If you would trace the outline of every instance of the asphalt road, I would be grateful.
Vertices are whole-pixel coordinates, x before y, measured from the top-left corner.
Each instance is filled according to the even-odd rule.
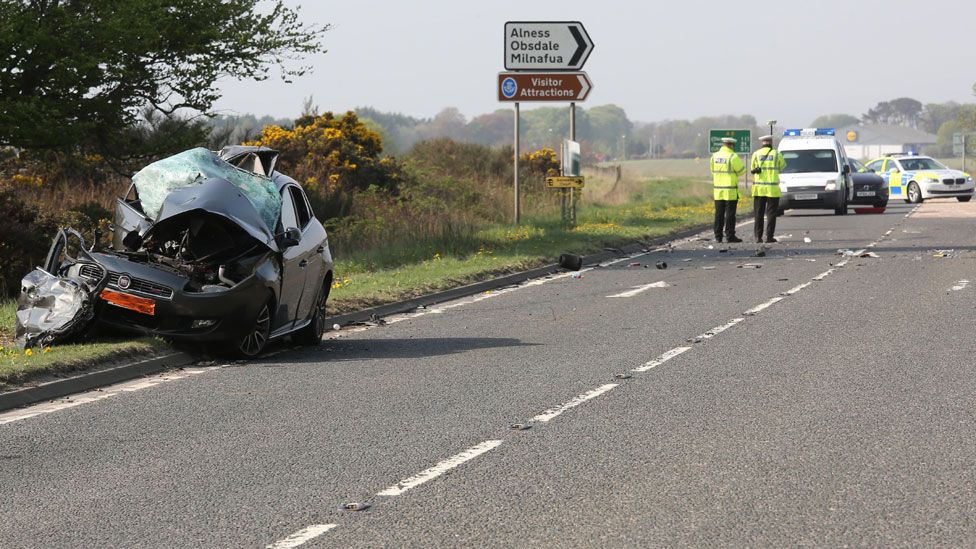
[[[132,383],[0,416],[0,547],[660,546],[919,545],[976,545],[976,434],[973,317],[976,312],[976,203],[929,202],[917,210],[899,203],[882,215],[789,214],[779,221],[780,242],[755,258],[756,244],[722,245],[696,240],[584,271],[582,278],[558,276],[389,319],[388,325],[331,333],[320,347],[288,351],[247,364],[217,365]],[[874,251],[876,258],[838,256],[838,249]],[[371,505],[362,511],[339,509],[351,501]]]

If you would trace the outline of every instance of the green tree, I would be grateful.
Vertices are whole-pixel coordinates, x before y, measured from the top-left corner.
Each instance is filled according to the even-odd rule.
[[[308,68],[295,63],[303,56],[322,51],[321,39],[328,26],[310,26],[301,21],[299,11],[283,6],[283,0],[260,1],[251,0],[0,0],[0,95],[0,144],[24,148],[72,150],[83,148],[110,154],[125,150],[127,129],[138,125],[143,108],[170,117],[179,112],[209,113],[220,94],[215,84],[222,78],[265,80],[276,66],[286,81],[305,72]],[[200,129],[191,123],[190,132]]]
[[[860,121],[856,116],[846,114],[836,113],[819,116],[811,122],[811,127],[818,128],[840,128],[856,124]]]

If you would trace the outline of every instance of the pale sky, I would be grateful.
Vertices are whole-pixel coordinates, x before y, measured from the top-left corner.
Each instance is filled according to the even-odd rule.
[[[708,2],[699,0],[653,1],[587,0],[489,0],[474,2],[462,0],[287,0],[287,5],[298,6],[307,21],[335,25],[324,39],[328,52],[307,60],[315,70],[289,85],[274,77],[262,83],[223,82],[221,112],[294,117],[300,112],[303,98],[312,95],[321,110],[343,111],[360,105],[421,117],[431,117],[445,107],[456,107],[469,118],[505,106],[496,101],[496,74],[503,70],[503,26],[507,20],[581,20],[596,46],[585,67],[595,87],[582,107],[613,103],[623,106],[632,120],[651,121],[728,114],[753,114],[760,122],[773,117],[786,126],[804,126],[821,113],[862,114],[879,101],[908,96],[923,102],[976,102],[971,88],[976,79],[976,2],[971,0],[887,1],[840,0]]]

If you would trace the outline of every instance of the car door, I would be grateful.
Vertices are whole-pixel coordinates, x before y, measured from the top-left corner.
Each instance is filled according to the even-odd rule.
[[[315,221],[310,207],[302,189],[297,186],[289,186],[288,189],[295,207],[298,225],[302,232],[302,238],[299,246],[303,251],[302,269],[304,290],[296,311],[295,320],[300,323],[309,317],[315,302],[319,288],[319,282],[323,275],[322,271],[324,266],[321,257],[323,246],[322,242],[324,235],[320,225]]]
[[[884,176],[889,185],[889,192],[892,197],[906,198],[907,194],[902,179],[902,172],[900,167],[896,160],[890,158],[886,160],[884,168]]]
[[[285,249],[281,252],[282,266],[281,284],[275,326],[275,331],[286,331],[292,328],[298,314],[305,282],[305,268],[307,261],[307,245],[299,244]],[[299,220],[292,195],[289,191],[290,185],[286,185],[281,192],[282,204],[281,219],[279,233],[291,228],[300,229]]]

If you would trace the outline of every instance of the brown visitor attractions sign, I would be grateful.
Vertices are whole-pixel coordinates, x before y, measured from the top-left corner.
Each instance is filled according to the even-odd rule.
[[[504,102],[576,102],[585,100],[592,88],[592,84],[585,72],[504,72],[498,74],[497,86],[498,100]]]

